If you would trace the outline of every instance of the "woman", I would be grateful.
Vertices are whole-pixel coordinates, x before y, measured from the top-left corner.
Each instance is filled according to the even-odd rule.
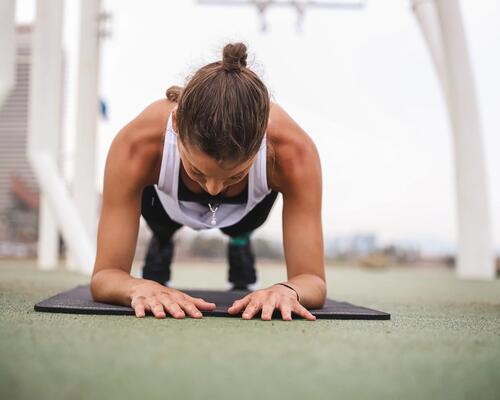
[[[322,308],[326,294],[321,217],[321,167],[316,147],[310,138],[286,113],[279,105],[270,102],[268,90],[256,74],[246,67],[246,47],[241,42],[224,46],[222,60],[206,65],[197,71],[183,90],[174,86],[167,91],[167,98],[153,103],[118,133],[109,150],[105,169],[103,199],[98,232],[97,254],[91,282],[92,295],[96,301],[128,305],[134,308],[137,317],[144,317],[147,310],[157,318],[164,318],[167,313],[176,318],[202,318],[202,311],[214,309],[215,305],[167,286],[173,246],[171,239],[174,232],[184,224],[195,229],[219,228],[231,237],[229,246],[230,280],[237,289],[255,282],[253,256],[249,243],[249,234],[265,221],[278,193],[283,195],[283,238],[288,280],[253,292],[234,302],[227,312],[250,319],[260,312],[262,320],[270,320],[275,309],[280,309],[283,320],[291,320],[293,313],[310,320],[316,319],[306,308]],[[142,278],[130,277],[141,212],[154,233],[147,256]]]

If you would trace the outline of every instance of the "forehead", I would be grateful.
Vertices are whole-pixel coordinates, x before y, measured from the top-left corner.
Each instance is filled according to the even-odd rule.
[[[186,145],[179,141],[178,142],[180,151],[191,165],[193,167],[206,175],[212,175],[216,172],[224,175],[235,175],[246,170],[254,161],[255,157],[245,161],[217,160],[203,152],[194,146],[188,144]]]

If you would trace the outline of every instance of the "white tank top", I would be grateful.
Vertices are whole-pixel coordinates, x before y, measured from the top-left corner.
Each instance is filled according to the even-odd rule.
[[[172,220],[197,230],[213,228],[221,228],[233,225],[239,221],[247,214],[267,195],[272,191],[267,186],[266,139],[265,134],[257,155],[248,173],[248,193],[247,204],[220,204],[215,214],[216,224],[212,224],[213,214],[208,205],[192,201],[178,200],[180,161],[177,142],[177,136],[173,128],[170,114],[166,129],[159,181],[155,186],[159,198],[166,212]]]

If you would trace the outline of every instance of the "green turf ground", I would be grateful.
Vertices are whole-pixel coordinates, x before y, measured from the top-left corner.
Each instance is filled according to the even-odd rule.
[[[40,272],[32,264],[1,261],[0,266],[0,398],[6,399],[261,399],[500,399],[500,282],[460,281],[450,271],[422,269],[370,271],[344,268],[328,269],[329,297],[391,312],[392,321],[245,321],[227,318],[206,318],[202,320],[184,320],[40,313],[33,311],[34,303],[58,292],[85,282],[89,279],[67,271]],[[175,264],[173,284],[181,287],[223,288],[226,267],[220,264],[186,265]],[[284,267],[261,265],[260,272],[265,285],[284,279]]]

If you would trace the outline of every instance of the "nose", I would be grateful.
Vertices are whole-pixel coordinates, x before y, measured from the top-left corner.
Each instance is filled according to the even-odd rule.
[[[213,179],[207,179],[206,183],[205,184],[207,192],[211,195],[214,196],[218,194],[222,191],[223,187],[223,183],[219,181],[217,181]]]

